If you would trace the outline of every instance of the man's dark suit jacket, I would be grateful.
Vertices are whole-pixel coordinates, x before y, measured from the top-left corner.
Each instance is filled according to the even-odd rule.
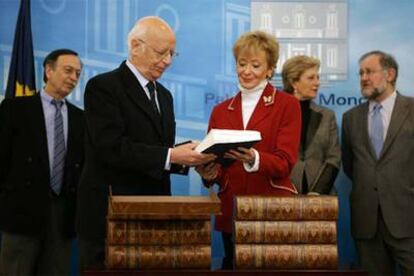
[[[2,103],[0,109],[0,230],[12,233],[34,235],[45,234],[50,212],[50,204],[52,195],[50,191],[50,171],[46,130],[44,116],[40,94],[28,97],[20,97],[12,99],[5,99]],[[84,151],[84,124],[83,111],[66,101],[68,113],[68,136],[63,188],[60,196],[65,198],[66,206],[66,213],[62,227],[63,234],[68,237],[74,237],[75,231],[76,193],[83,165]]]
[[[414,237],[414,182],[414,99],[397,94],[389,126],[380,156],[378,160],[369,138],[368,127],[369,106],[368,102],[359,105],[346,112],[343,116],[342,133],[342,151],[344,173],[352,180],[352,189],[350,197],[352,236],[357,239],[368,239],[373,238],[377,230],[378,220],[378,211],[380,206],[385,224],[392,235],[397,238]]]
[[[86,152],[85,169],[81,178],[78,206],[78,231],[81,239],[94,239],[102,240],[105,236],[109,189],[110,185],[113,194],[122,195],[170,195],[170,181],[169,172],[164,169],[168,148],[173,146],[175,137],[175,121],[173,109],[173,99],[171,93],[159,83],[156,83],[158,97],[161,113],[161,117],[154,112],[149,100],[139,82],[123,61],[120,67],[110,72],[99,75],[91,79],[86,86],[85,95],[86,135]]]

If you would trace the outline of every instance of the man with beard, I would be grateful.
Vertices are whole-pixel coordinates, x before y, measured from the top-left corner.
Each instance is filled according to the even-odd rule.
[[[370,274],[381,275],[396,274],[397,265],[403,275],[414,275],[414,158],[414,99],[403,96],[396,90],[396,82],[398,74],[398,65],[395,59],[389,54],[379,51],[373,51],[363,55],[359,61],[360,68],[359,72],[361,89],[362,94],[368,101],[353,108],[344,114],[342,128],[343,165],[345,173],[353,183],[350,197],[352,234],[356,242],[362,268],[366,269]]]

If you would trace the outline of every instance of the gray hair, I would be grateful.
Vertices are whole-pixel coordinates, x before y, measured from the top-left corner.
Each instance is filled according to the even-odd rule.
[[[131,29],[128,34],[127,39],[128,52],[128,56],[130,56],[130,55],[132,40],[139,37],[141,34],[142,36],[142,32],[139,27],[139,24],[141,20],[138,20]]]
[[[378,50],[374,50],[376,51],[371,51],[362,55],[359,60],[359,64],[360,63],[365,59],[370,56],[375,55],[379,57],[379,61],[382,68],[386,70],[389,69],[394,69],[395,71],[395,77],[391,82],[391,83],[395,88],[397,78],[398,76],[398,70],[399,66],[396,60],[392,55],[385,52]]]

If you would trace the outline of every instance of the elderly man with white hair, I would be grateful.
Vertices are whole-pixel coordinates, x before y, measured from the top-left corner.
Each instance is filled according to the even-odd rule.
[[[128,45],[129,57],[117,69],[94,77],[87,84],[85,92],[86,136],[86,154],[85,167],[81,180],[78,199],[78,226],[81,270],[98,268],[102,268],[104,263],[104,246],[108,197],[110,185],[113,195],[171,195],[170,174],[178,171],[184,167],[207,163],[215,159],[213,155],[201,154],[193,150],[196,144],[192,143],[174,147],[175,133],[175,121],[172,95],[164,86],[157,81],[171,64],[175,56],[176,38],[172,29],[165,21],[157,17],[151,16],[139,19],[128,35]]]

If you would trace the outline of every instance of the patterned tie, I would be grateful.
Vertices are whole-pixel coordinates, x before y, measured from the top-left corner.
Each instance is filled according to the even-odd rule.
[[[51,188],[58,196],[61,191],[63,183],[64,166],[65,156],[66,155],[65,142],[63,123],[63,119],[62,115],[61,110],[63,103],[63,101],[58,101],[53,99],[51,103],[55,106],[56,110],[54,120],[54,147],[53,164],[50,182]]]
[[[152,107],[155,113],[155,114],[159,115],[159,111],[156,103],[155,94],[155,86],[154,82],[150,81],[151,82],[148,82],[146,86],[147,86],[150,95],[150,99]]]
[[[379,158],[383,146],[384,140],[384,127],[381,114],[382,105],[380,104],[376,104],[373,109],[372,116],[371,125],[371,129],[370,138],[376,154],[377,158]]]

